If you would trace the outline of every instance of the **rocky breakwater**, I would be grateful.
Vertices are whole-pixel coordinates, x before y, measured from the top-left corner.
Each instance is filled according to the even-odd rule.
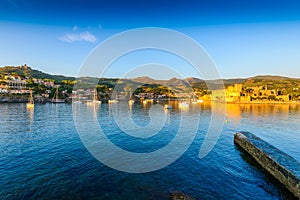
[[[247,132],[239,132],[234,135],[234,143],[238,145],[248,153],[266,170],[287,188],[290,192],[294,194],[296,198],[300,199],[300,163],[296,160],[287,154],[283,152],[251,133]]]

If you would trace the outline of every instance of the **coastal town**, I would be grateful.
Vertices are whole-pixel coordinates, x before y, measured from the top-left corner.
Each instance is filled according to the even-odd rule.
[[[120,100],[128,98],[141,99],[152,99],[156,100],[165,99],[185,99],[207,101],[218,101],[222,100],[231,103],[263,103],[278,102],[283,103],[300,102],[300,80],[281,77],[257,77],[235,81],[239,83],[232,81],[224,80],[225,90],[209,90],[206,86],[204,81],[199,79],[191,81],[191,79],[182,80],[174,78],[167,81],[161,81],[148,78],[140,78],[129,80],[121,80],[117,79],[101,78],[96,86],[96,93],[98,99],[105,101],[115,99]],[[31,92],[33,92],[34,102],[50,102],[57,92],[57,96],[67,102],[72,102],[73,99],[84,101],[92,97],[95,92],[94,88],[81,89],[75,90],[73,85],[86,80],[76,79],[73,77],[68,77],[51,75],[35,70],[25,64],[20,66],[8,66],[0,68],[0,102],[27,102]],[[115,84],[124,84],[123,88],[117,95],[113,95]],[[132,91],[133,85],[139,84],[140,87]],[[205,84],[197,84],[202,81]]]
[[[169,0],[0,0],[0,45],[0,200],[70,199],[143,200],[271,200],[300,200],[300,67],[300,0],[271,1]]]

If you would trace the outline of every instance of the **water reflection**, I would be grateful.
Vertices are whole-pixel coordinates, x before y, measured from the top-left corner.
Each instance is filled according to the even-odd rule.
[[[28,111],[29,121],[29,127],[31,133],[32,129],[32,128],[34,120],[34,107],[26,107],[27,113]]]
[[[160,134],[145,140],[136,139],[131,140],[117,128],[108,116],[112,106],[122,106],[117,104],[113,105],[103,104],[99,107],[88,107],[84,104],[73,105],[67,104],[38,104],[34,110],[27,110],[25,104],[0,104],[0,126],[1,130],[0,139],[1,154],[0,159],[0,199],[6,198],[19,199],[36,196],[43,198],[57,198],[58,196],[76,198],[80,196],[88,198],[127,199],[144,199],[153,197],[153,190],[156,194],[167,194],[170,189],[178,190],[200,199],[290,199],[286,192],[282,190],[249,162],[246,153],[245,155],[233,145],[233,133],[239,130],[244,130],[252,132],[300,161],[299,147],[300,137],[300,104],[226,104],[228,122],[225,126],[220,138],[211,153],[203,159],[198,159],[197,154],[204,138],[213,105],[217,113],[220,105],[207,102],[191,105],[187,114],[191,123],[195,123],[196,115],[193,114],[200,111],[201,119],[198,132],[194,142],[183,156],[167,168],[155,172],[144,174],[133,174],[121,173],[104,166],[93,158],[84,148],[76,131],[72,117],[72,107],[80,114],[89,109],[90,118],[86,118],[86,122],[101,125],[109,138],[119,146],[129,151],[144,152],[152,151],[162,147],[171,141],[179,125],[179,115],[181,111],[178,107],[178,102],[171,101],[172,110],[161,110],[161,114],[167,117],[166,125]],[[142,102],[136,102],[133,106],[126,109],[139,124],[146,125],[149,120],[148,111],[145,112]],[[94,129],[87,127],[86,134],[93,134]],[[165,196],[157,195],[157,199],[163,199]],[[98,124],[94,122],[98,114]],[[29,132],[29,125],[33,127]],[[159,102],[163,106],[165,102]],[[103,197],[104,193],[108,197]],[[147,106],[151,106],[151,102]]]
[[[88,110],[93,114],[93,119],[96,120],[97,120],[97,116],[100,105],[98,104],[90,104],[92,105],[87,105]]]
[[[280,116],[285,118],[288,117],[291,110],[298,110],[299,112],[299,104],[227,104],[226,107],[228,117],[236,122],[240,122],[242,114],[247,115],[251,115],[251,116],[259,118],[265,116],[276,116],[280,115]]]
[[[129,104],[129,111],[131,117],[132,115],[132,111],[133,103],[130,103],[133,101],[129,102],[128,106]]]
[[[226,123],[232,123],[234,127],[238,127],[239,123],[240,125],[241,117],[241,109],[240,105],[232,104],[227,104],[226,107]]]

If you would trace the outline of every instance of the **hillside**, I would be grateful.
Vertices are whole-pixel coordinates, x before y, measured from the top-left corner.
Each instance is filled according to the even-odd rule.
[[[250,78],[249,78],[244,81],[243,83],[245,87],[258,86],[263,86],[267,88],[267,89],[271,89],[284,90],[286,94],[287,93],[291,93],[297,91],[300,86],[300,79],[296,79],[287,77],[275,76],[258,76]]]
[[[173,78],[168,80],[156,80],[151,78],[147,76],[137,77],[138,78],[126,79],[121,80],[114,78],[101,78],[99,79],[95,77],[82,77],[78,79],[83,83],[88,84],[95,84],[96,82],[100,85],[110,88],[114,87],[118,82],[118,81],[125,85],[144,85],[147,87],[156,87],[160,86],[171,87],[174,89],[183,90],[187,89],[190,86],[197,88],[207,89],[206,82],[213,83],[217,80],[204,80],[197,78],[191,77],[184,79]],[[292,92],[293,88],[297,88],[300,87],[300,79],[291,78],[282,76],[266,75],[260,75],[252,77],[248,78],[223,79],[224,85],[226,87],[233,84],[242,83],[245,87],[258,86],[266,86],[270,89],[284,89],[288,91]],[[0,78],[9,75],[16,75],[22,78],[29,77],[27,78],[46,79],[53,79],[56,83],[60,83],[63,80],[75,80],[75,77],[70,77],[59,75],[53,75],[37,70],[31,68],[31,67],[25,65],[23,66],[16,66],[18,67],[10,66],[0,67]]]
[[[131,79],[129,79],[135,82],[146,84],[156,84],[168,86],[189,86],[188,81],[179,79],[177,78],[172,78],[168,80],[156,80],[151,78],[147,76],[141,76],[143,77],[139,77]]]
[[[143,77],[139,77],[130,79],[128,79],[134,82],[148,84],[159,84],[158,82],[160,81],[151,78],[147,76],[141,76]]]
[[[52,79],[56,82],[60,82],[63,80],[75,80],[75,78],[73,77],[68,77],[61,75],[54,75],[48,74],[38,70],[32,69],[32,68],[25,65],[23,66],[18,66],[16,67],[12,66],[8,66],[0,67],[0,75],[4,76],[7,75],[15,75],[19,76],[23,78],[28,77],[28,78],[45,79]]]
[[[248,78],[248,79],[261,80],[273,80],[277,81],[284,80],[293,80],[293,78],[286,77],[282,76],[268,75],[258,75],[260,76],[256,76]]]

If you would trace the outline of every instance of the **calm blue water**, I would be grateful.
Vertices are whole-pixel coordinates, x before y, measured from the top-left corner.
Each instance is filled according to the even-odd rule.
[[[227,105],[227,121],[224,126],[221,136],[214,148],[206,157],[199,159],[198,154],[205,135],[210,117],[210,105],[203,104],[192,108],[188,111],[192,124],[196,113],[200,111],[201,118],[197,135],[189,149],[175,162],[167,167],[157,171],[141,174],[135,174],[120,172],[103,165],[90,154],[82,144],[74,124],[71,104],[47,104],[35,105],[34,112],[26,109],[25,104],[0,104],[0,199],[79,199],[86,198],[109,199],[169,199],[169,193],[173,191],[180,191],[197,199],[291,199],[292,197],[280,184],[271,177],[265,174],[261,168],[246,154],[233,144],[233,134],[240,130],[252,132],[300,161],[299,145],[300,141],[300,105]],[[164,146],[171,141],[179,125],[178,119],[180,112],[175,108],[168,113],[168,121],[159,134],[148,139],[136,139],[125,134],[116,126],[107,104],[102,104],[94,113],[108,138],[121,148],[135,152],[151,152]],[[137,124],[144,125],[149,122],[148,107],[135,103],[132,110],[132,117]],[[77,105],[85,109],[86,105]]]

